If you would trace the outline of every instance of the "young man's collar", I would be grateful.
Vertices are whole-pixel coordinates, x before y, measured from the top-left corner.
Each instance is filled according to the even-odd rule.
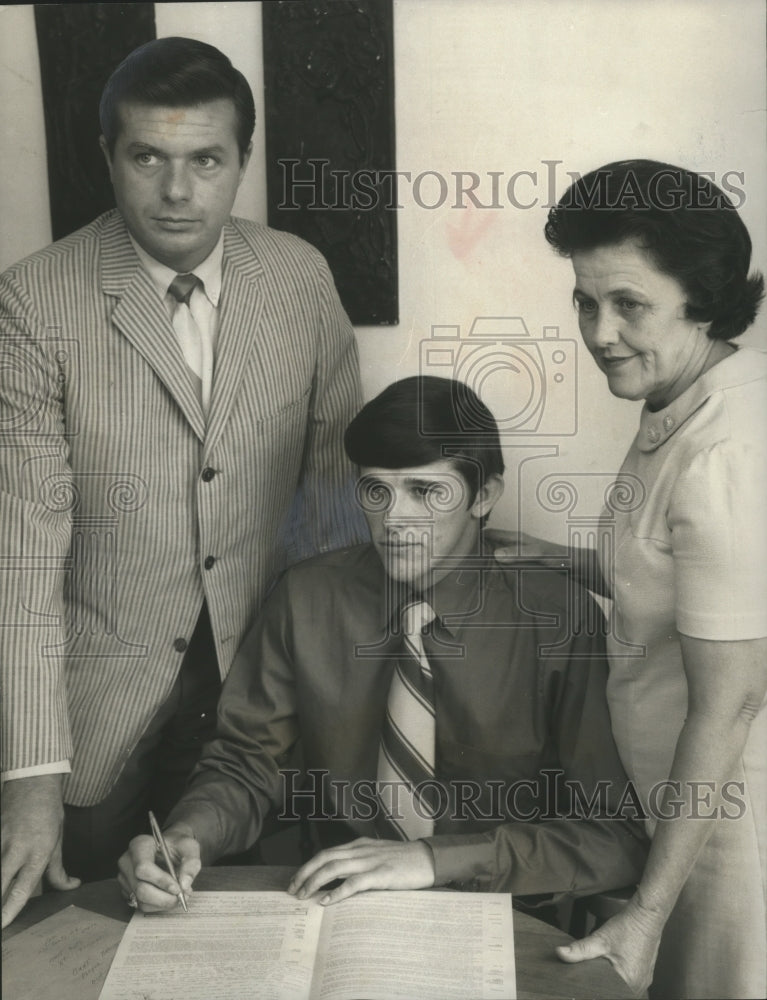
[[[213,306],[217,308],[220,297],[222,280],[224,237],[223,228],[215,247],[208,256],[190,272],[200,278],[204,287],[204,293]],[[163,300],[170,284],[175,277],[177,272],[158,261],[146,252],[136,241],[132,235],[127,233],[143,267],[148,273]]]
[[[481,554],[478,546],[477,549],[457,559],[448,572],[427,590],[417,590],[407,583],[391,580],[384,572],[383,577],[389,593],[388,602],[382,601],[382,626],[399,631],[398,616],[403,605],[414,600],[422,599],[432,607],[436,614],[437,622],[454,636],[465,619],[480,610],[482,605],[481,591],[487,576],[502,569],[492,556]]]

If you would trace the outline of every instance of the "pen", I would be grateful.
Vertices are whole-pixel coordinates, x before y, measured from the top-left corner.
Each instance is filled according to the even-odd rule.
[[[153,812],[149,810],[149,819],[152,832],[157,850],[162,854],[169,873],[179,884],[179,899],[185,912],[188,912],[187,904],[168,851],[167,846],[162,833]]]

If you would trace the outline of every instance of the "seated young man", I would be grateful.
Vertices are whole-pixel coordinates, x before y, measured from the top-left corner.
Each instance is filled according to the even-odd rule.
[[[606,664],[602,637],[585,626],[596,614],[585,591],[568,603],[568,581],[552,571],[502,566],[481,552],[481,528],[503,490],[503,463],[496,421],[470,388],[445,378],[414,377],[393,384],[365,406],[346,430],[345,449],[361,470],[358,492],[371,532],[371,543],[328,553],[288,569],[240,649],[221,696],[217,739],[208,745],[183,797],[168,818],[165,836],[177,863],[178,884],[157,865],[153,838],[138,836],[120,860],[120,882],[126,898],[146,911],[176,906],[179,884],[186,893],[201,865],[252,846],[272,805],[282,801],[286,779],[295,786],[295,774],[279,769],[300,736],[314,812],[321,841],[331,842],[331,827],[341,822],[344,835],[298,870],[289,890],[303,898],[340,878],[319,900],[330,904],[362,890],[423,888],[450,883],[520,895],[585,894],[633,883],[640,875],[647,847],[637,824],[610,816],[625,796],[626,779],[614,745],[605,697]]]

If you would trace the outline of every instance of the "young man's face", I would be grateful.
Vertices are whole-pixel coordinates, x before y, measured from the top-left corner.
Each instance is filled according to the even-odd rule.
[[[500,476],[492,476],[473,499],[468,483],[449,460],[440,460],[425,465],[397,470],[374,467],[362,467],[358,491],[374,546],[392,579],[411,584],[416,589],[426,589],[455,568],[457,562],[476,548],[482,517],[490,512],[503,490],[503,482]]]
[[[228,219],[247,165],[250,149],[241,160],[236,133],[236,114],[233,102],[228,99],[218,99],[194,106],[177,108],[130,103],[120,104],[119,112],[121,126],[111,157],[103,135],[101,145],[108,164],[117,204],[133,237],[146,252],[165,265],[179,272],[188,272],[207,257],[217,243],[221,229]]]

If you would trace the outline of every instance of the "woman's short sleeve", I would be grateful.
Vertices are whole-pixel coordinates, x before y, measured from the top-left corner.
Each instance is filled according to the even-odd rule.
[[[676,621],[679,632],[695,637],[716,640],[740,640],[767,636],[767,463],[764,444],[724,440],[698,452],[676,480],[668,510],[668,519],[672,537],[676,602]]]

